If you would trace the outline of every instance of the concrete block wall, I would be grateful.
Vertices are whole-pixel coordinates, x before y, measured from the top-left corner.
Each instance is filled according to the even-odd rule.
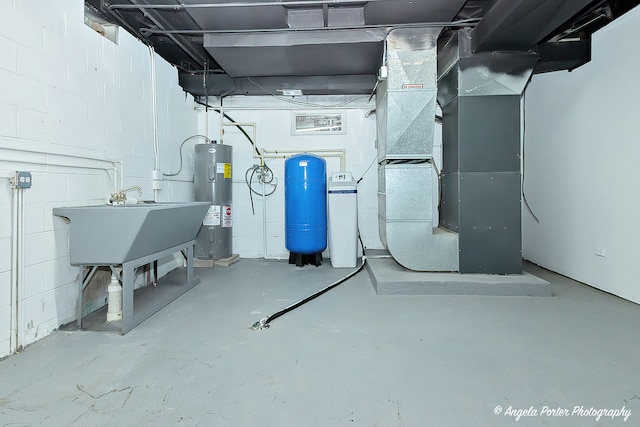
[[[238,96],[224,99],[225,112],[237,122],[251,122],[257,124],[257,146],[270,150],[295,150],[301,152],[316,149],[346,149],[346,170],[351,172],[357,181],[377,156],[375,122],[375,114],[364,116],[375,107],[374,102],[367,103],[367,96],[351,104],[346,108],[323,108],[314,111],[328,112],[339,111],[345,113],[346,132],[342,134],[322,135],[292,135],[291,124],[292,112],[309,111],[309,107],[302,106],[297,107],[269,96],[253,97]],[[225,127],[223,143],[233,145],[233,251],[243,257],[264,257],[263,234],[262,198],[253,194],[255,214],[252,213],[248,187],[245,183],[245,171],[259,161],[253,157],[251,144],[235,127]],[[273,171],[278,184],[276,192],[267,198],[267,241],[266,254],[268,258],[288,259],[288,253],[285,246],[284,203],[284,159],[267,159],[266,163]],[[358,210],[360,231],[366,248],[382,249],[378,231],[377,182],[377,165],[373,164],[358,187]],[[210,139],[219,140],[219,115],[211,109],[208,113],[208,130]],[[327,97],[299,98],[294,99],[329,105],[339,104],[354,97]],[[327,158],[327,175],[340,170],[339,158]],[[207,132],[206,112],[200,109],[201,132]],[[210,105],[220,105],[218,99],[210,98]],[[245,127],[247,133],[252,136],[252,127]]]
[[[592,61],[570,73],[562,72],[535,75],[526,92],[525,189],[530,206],[539,220],[539,224],[523,209],[523,256],[542,266],[633,302],[640,303],[640,283],[636,269],[638,255],[640,199],[637,195],[640,179],[637,169],[637,160],[640,156],[638,125],[640,86],[637,82],[640,59],[635,53],[640,35],[640,7],[637,7],[593,35]]]
[[[163,187],[154,195],[151,172],[154,168],[153,126],[150,54],[146,46],[121,29],[118,45],[103,37],[84,24],[84,3],[80,0],[47,1],[27,0],[0,0],[0,159],[0,358],[9,353],[9,338],[12,255],[11,246],[13,197],[8,178],[11,171],[22,170],[33,172],[33,187],[24,191],[25,203],[24,275],[21,285],[24,298],[20,305],[23,318],[21,344],[26,345],[49,334],[60,325],[75,320],[79,269],[68,264],[68,223],[50,213],[54,207],[105,203],[114,190],[116,176],[113,161],[124,163],[124,183],[117,182],[118,187],[141,185],[144,200],[173,201],[193,200],[192,183],[188,181],[163,181]],[[182,140],[198,132],[198,118],[191,96],[186,96],[177,83],[177,71],[156,55],[156,78],[159,166],[162,172],[177,166],[178,148]],[[185,164],[185,174],[191,177],[190,164]],[[166,271],[176,266],[170,262],[162,267]]]

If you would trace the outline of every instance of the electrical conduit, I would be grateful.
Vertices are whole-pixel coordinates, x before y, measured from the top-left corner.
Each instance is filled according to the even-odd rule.
[[[18,233],[16,265],[17,271],[16,294],[16,329],[17,335],[16,350],[20,350],[23,346],[24,340],[24,312],[23,308],[24,275],[25,233],[25,190],[17,190],[18,202]]]
[[[10,147],[4,147],[0,146],[0,151],[6,150],[10,153],[3,153],[2,158],[2,162],[12,162],[37,165],[65,167],[81,169],[89,169],[109,171],[113,170],[114,176],[114,192],[123,187],[124,173],[124,162],[121,160],[107,160],[95,157],[74,155],[55,153],[48,153],[32,150]],[[111,167],[94,166],[88,165],[75,164],[68,162],[53,160],[51,156],[56,157],[84,160],[88,160],[95,163],[111,164]],[[11,157],[10,152],[16,152],[27,153],[43,158],[41,159],[26,160],[17,156]],[[120,186],[118,186],[118,175],[120,175]],[[120,173],[118,174],[118,166],[116,165],[120,165]],[[50,171],[42,171],[46,173],[53,173]]]
[[[10,306],[10,319],[9,354],[13,354],[20,350],[23,346],[24,341],[23,296],[24,270],[24,250],[25,230],[24,226],[25,208],[25,198],[23,189],[16,188],[15,178],[9,178],[12,194],[11,243]]]
[[[17,316],[18,308],[18,299],[17,295],[18,285],[18,251],[19,245],[18,241],[19,225],[18,216],[19,208],[18,189],[12,188],[12,221],[11,244],[11,282],[10,305],[10,345],[9,354],[14,354],[18,348]]]

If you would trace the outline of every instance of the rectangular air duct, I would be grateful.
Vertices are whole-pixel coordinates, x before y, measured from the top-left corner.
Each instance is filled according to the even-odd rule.
[[[286,31],[255,33],[226,33],[204,34],[204,47],[219,64],[230,77],[283,76],[352,75],[375,75],[383,52],[383,44],[386,29],[382,29]]]
[[[433,164],[433,146],[436,100],[436,41],[441,28],[394,29],[387,37],[386,62],[387,78],[379,83],[377,90],[377,105],[376,110],[379,171],[379,226],[381,239],[395,260],[408,269],[422,271],[458,271],[458,255],[457,234],[437,227],[434,223],[433,208],[438,199],[437,185],[438,175]]]
[[[536,52],[489,52],[478,54],[472,53],[471,29],[462,29],[443,47],[438,58],[438,100],[443,112],[443,145],[442,206],[440,212],[440,226],[459,234],[459,268],[461,273],[522,274],[521,231],[520,149],[521,135],[521,95],[530,77],[537,60]]]

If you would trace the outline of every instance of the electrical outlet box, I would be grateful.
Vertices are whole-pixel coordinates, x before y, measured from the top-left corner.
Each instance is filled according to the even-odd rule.
[[[22,171],[16,171],[15,180],[15,188],[22,189],[31,188],[32,184],[32,175],[30,172]]]
[[[606,255],[606,250],[605,248],[597,247],[598,248],[594,248],[594,255],[601,257],[605,257]]]

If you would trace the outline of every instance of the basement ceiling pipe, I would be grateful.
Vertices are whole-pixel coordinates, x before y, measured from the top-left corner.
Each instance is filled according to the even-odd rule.
[[[176,34],[189,35],[220,34],[268,33],[318,31],[351,30],[386,29],[387,34],[394,29],[409,28],[437,28],[450,27],[455,28],[475,27],[481,19],[471,18],[449,22],[425,22],[401,24],[375,24],[355,26],[317,27],[301,28],[277,28],[255,29],[221,30],[174,29],[170,30],[163,29],[141,28],[139,32],[146,36],[159,34],[171,36]]]
[[[113,4],[107,8],[111,10],[118,9],[162,9],[177,10],[197,8],[218,8],[241,7],[253,7],[276,6],[286,7],[289,6],[301,6],[324,5],[342,6],[348,4],[357,4],[390,1],[388,0],[285,0],[281,1],[259,2],[240,2],[218,3],[203,3],[187,4],[183,3],[170,5],[164,4]]]

